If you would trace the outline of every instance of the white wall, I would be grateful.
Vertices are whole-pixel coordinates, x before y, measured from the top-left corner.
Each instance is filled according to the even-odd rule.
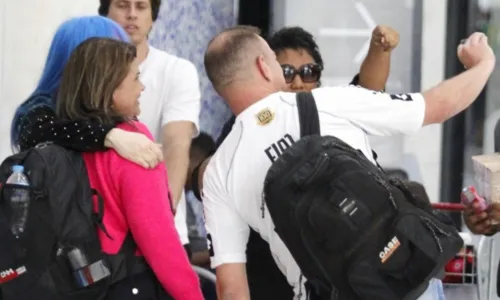
[[[11,153],[9,136],[10,124],[15,108],[32,92],[39,77],[51,39],[58,25],[69,17],[83,15],[93,15],[97,13],[99,0],[28,0],[16,1],[8,0],[0,0],[0,161]]]
[[[423,91],[437,84],[444,79],[445,53],[446,46],[445,41],[447,0],[423,0],[422,41],[421,86]],[[423,182],[432,201],[439,201],[441,161],[442,125],[432,125],[424,128],[416,135],[405,139],[404,146],[404,152],[415,155],[417,159],[422,176]]]

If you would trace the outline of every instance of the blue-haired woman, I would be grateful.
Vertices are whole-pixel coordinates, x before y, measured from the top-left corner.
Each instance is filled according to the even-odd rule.
[[[59,87],[63,70],[71,54],[76,47],[89,38],[98,37],[112,38],[122,41],[129,41],[129,37],[119,25],[110,19],[99,16],[90,16],[73,18],[61,24],[54,35],[40,80],[31,96],[17,108],[11,126],[11,141],[13,149],[23,151],[44,142],[52,142],[64,147],[84,152],[105,150],[107,148],[113,148],[123,157],[147,168],[155,167],[163,159],[161,150],[159,146],[143,135],[138,133],[127,132],[110,125],[101,124],[96,121],[83,120],[79,121],[64,121],[57,118],[55,113],[56,95]]]

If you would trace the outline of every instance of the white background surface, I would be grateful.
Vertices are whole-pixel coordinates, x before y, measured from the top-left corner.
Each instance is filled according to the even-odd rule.
[[[11,153],[10,146],[10,123],[16,107],[30,95],[39,79],[51,39],[58,25],[69,17],[83,15],[97,15],[98,0],[24,0],[17,1],[7,0],[0,0],[0,159],[2,160]]]

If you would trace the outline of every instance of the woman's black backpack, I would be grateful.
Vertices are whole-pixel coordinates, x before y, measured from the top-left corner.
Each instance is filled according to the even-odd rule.
[[[97,232],[101,230],[107,233],[102,221],[104,214],[104,201],[90,185],[84,161],[81,154],[55,145],[41,145],[41,146],[13,155],[5,159],[0,166],[0,289],[5,300],[15,299],[20,300],[90,300],[103,299],[106,295],[109,285],[147,268],[143,259],[134,256],[136,246],[130,233],[127,237],[119,253],[115,255],[108,255],[102,252]],[[14,187],[4,183],[11,174],[13,165],[23,165],[30,184],[29,189],[30,199],[26,224],[23,234],[17,239],[11,232],[11,221],[14,214],[9,199]],[[72,263],[82,263],[87,266],[78,270],[78,278]],[[69,253],[76,248],[79,250],[70,257]],[[93,200],[97,203],[95,211]]]
[[[429,282],[462,247],[463,242],[455,228],[434,213],[429,203],[418,198],[399,180],[391,179],[360,152],[333,136],[320,136],[318,112],[311,93],[301,93],[297,100],[300,119],[301,139],[285,151],[268,171],[265,182],[264,199],[275,226],[275,230],[293,255],[308,283],[319,299],[360,300],[405,300],[416,299],[425,291]]]

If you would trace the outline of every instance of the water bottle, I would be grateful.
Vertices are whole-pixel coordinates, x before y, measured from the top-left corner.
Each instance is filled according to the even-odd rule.
[[[90,264],[88,259],[81,249],[74,247],[67,254],[70,264],[72,268],[75,279],[78,286],[83,288],[93,284],[105,278],[109,277],[111,273],[109,269],[102,260],[99,260],[91,264]]]
[[[12,211],[11,226],[11,230],[13,234],[17,237],[23,233],[26,223],[28,215],[28,208],[30,200],[29,186],[29,182],[27,177],[24,173],[24,167],[21,165],[14,165],[12,169],[13,172],[6,182],[6,185],[10,184],[14,185],[11,191],[10,204]],[[24,186],[27,188],[17,187],[17,186]]]

